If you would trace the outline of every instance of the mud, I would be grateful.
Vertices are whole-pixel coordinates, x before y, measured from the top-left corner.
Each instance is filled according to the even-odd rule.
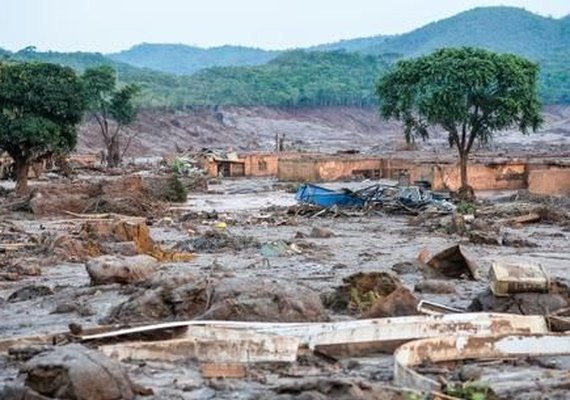
[[[25,274],[13,269],[19,279],[0,281],[0,299],[18,299],[0,303],[0,333],[3,337],[44,334],[68,330],[68,325],[88,327],[104,322],[161,321],[190,318],[213,318],[255,320],[344,320],[360,316],[365,310],[349,311],[350,292],[344,308],[321,308],[320,296],[334,292],[356,276],[394,277],[389,279],[373,279],[372,289],[384,288],[383,297],[401,287],[411,292],[418,287],[412,296],[466,310],[476,297],[488,289],[487,272],[492,262],[499,259],[542,264],[553,280],[567,281],[567,266],[570,260],[567,248],[569,231],[555,212],[545,212],[538,222],[508,227],[520,237],[531,240],[539,247],[473,244],[466,234],[446,229],[451,221],[433,215],[420,222],[412,217],[377,213],[317,217],[288,214],[288,207],[294,204],[293,195],[273,187],[273,180],[228,180],[212,187],[210,193],[191,193],[184,211],[157,215],[148,229],[148,237],[164,251],[176,251],[176,246],[208,235],[230,241],[230,245],[195,247],[196,257],[188,260],[162,259],[151,281],[93,286],[83,263],[93,255],[84,253],[82,261],[55,255],[55,249],[38,239],[44,236],[50,239],[63,235],[77,239],[83,244],[93,239],[95,243],[123,243],[127,239],[100,239],[105,235],[88,236],[82,228],[84,221],[65,221],[56,217],[40,217],[20,212],[3,214],[2,242],[24,242],[31,245],[2,254],[11,261],[0,264],[0,273],[18,263],[32,265],[34,258],[41,274]],[[384,398],[376,385],[390,385],[393,372],[391,355],[377,355],[362,359],[323,360],[311,355],[289,366],[259,365],[248,367],[247,379],[219,380],[202,378],[198,364],[191,360],[180,362],[120,362],[132,380],[155,391],[148,399],[237,398],[326,398],[332,396],[348,398],[356,393],[363,398]],[[425,284],[424,265],[417,258],[422,248],[432,254],[460,243],[476,261],[482,279],[472,280],[465,270],[446,279],[445,290],[435,290],[435,283]],[[510,218],[509,205],[520,204],[520,199],[477,206],[482,212],[474,218],[488,221]],[[17,374],[23,363],[8,356],[0,356],[0,386],[23,384]],[[262,254],[260,245],[281,241],[297,249],[277,257],[267,257]],[[335,235],[309,235],[314,229],[331,231]],[[544,207],[530,199],[523,199],[533,207]],[[192,213],[195,217],[181,220],[183,213]],[[226,226],[221,230],[215,225],[224,222]],[[248,238],[248,245],[241,245],[242,238]],[[299,231],[306,237],[294,239]],[[136,250],[141,245],[131,238]],[[108,246],[106,252],[120,252]],[[383,313],[399,313],[394,308]],[[448,293],[451,284],[456,293]],[[515,215],[528,213],[520,209]],[[366,305],[372,307],[378,298]]]

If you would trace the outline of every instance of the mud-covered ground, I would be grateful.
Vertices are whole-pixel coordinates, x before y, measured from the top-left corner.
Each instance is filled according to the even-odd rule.
[[[278,183],[271,180],[230,180],[211,186],[208,193],[190,194],[187,204],[164,219],[156,219],[150,229],[153,239],[165,248],[172,248],[213,229],[233,237],[252,237],[260,245],[244,248],[203,248],[191,262],[162,262],[159,267],[159,278],[214,275],[220,279],[241,277],[254,282],[264,279],[276,281],[281,285],[293,284],[324,294],[333,291],[345,277],[358,272],[393,272],[411,291],[425,279],[413,266],[421,250],[427,249],[432,253],[462,242],[474,257],[484,277],[482,282],[464,279],[452,280],[454,293],[413,293],[420,299],[427,299],[458,308],[467,308],[476,296],[488,288],[486,274],[492,262],[501,259],[542,264],[553,280],[566,281],[570,255],[568,248],[570,229],[562,224],[541,222],[502,228],[501,232],[520,239],[513,245],[473,244],[468,235],[453,232],[451,217],[394,215],[371,213],[333,218],[329,216],[321,217],[297,216],[285,213],[287,207],[295,204],[294,194],[279,189]],[[391,385],[393,361],[390,355],[333,360],[307,355],[293,365],[251,367],[247,379],[202,379],[198,364],[190,360],[172,363],[152,361],[122,363],[135,382],[153,390],[155,399],[276,398],[278,394],[297,393],[314,389],[330,396],[347,396],[354,399],[354,379],[364,386],[373,388],[377,396],[361,398],[397,398],[377,385]],[[134,293],[133,285],[91,285],[84,263],[63,262],[52,264],[49,257],[34,257],[42,272],[36,276],[25,276],[13,281],[0,281],[0,336],[4,338],[67,331],[69,323],[77,323],[85,327],[97,325],[116,306]],[[24,231],[36,235],[61,233],[72,229],[74,222],[51,217],[35,219],[26,214],[13,213],[2,217]],[[21,364],[10,357],[0,355],[0,385],[24,380],[23,374],[18,374]],[[52,291],[29,300],[7,301],[17,290],[32,285],[47,286]],[[284,254],[267,256],[261,246],[281,240],[295,246]],[[526,379],[539,379],[552,366],[536,363],[519,374]],[[2,254],[5,266],[21,257],[29,260],[28,249]],[[330,230],[335,235],[327,238],[309,237],[314,227]],[[332,320],[344,320],[357,317],[329,311]],[[493,195],[494,201],[502,201],[501,208],[508,209],[512,199]],[[337,382],[337,391],[326,392],[327,378]],[[392,266],[410,262],[409,270]],[[332,187],[359,185],[336,183]],[[503,368],[505,376],[514,371]],[[306,383],[306,389],[299,389],[301,383]]]

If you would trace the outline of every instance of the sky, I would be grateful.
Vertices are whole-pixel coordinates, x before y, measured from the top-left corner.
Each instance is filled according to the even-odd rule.
[[[2,0],[0,11],[0,48],[16,51],[28,46],[36,46],[39,50],[116,52],[140,43],[178,43],[207,47],[229,44],[250,46],[268,49],[283,49],[307,46],[366,36],[404,33],[429,23],[475,7],[504,5],[520,7],[542,15],[557,18],[570,14],[570,0],[336,0],[67,0]]]

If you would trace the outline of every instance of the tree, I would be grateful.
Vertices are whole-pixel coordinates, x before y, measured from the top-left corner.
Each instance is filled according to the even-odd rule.
[[[400,61],[392,71],[381,77],[376,90],[380,100],[380,112],[385,117],[403,121],[406,140],[410,142],[417,138],[425,140],[429,137],[428,127],[439,127],[447,132],[450,147],[456,147],[459,154],[461,174],[461,189],[464,194],[472,191],[468,184],[467,167],[468,158],[475,141],[486,144],[497,131],[515,126],[525,134],[538,128],[542,121],[537,86],[539,67],[526,59],[510,54],[500,54],[481,49],[469,48],[439,50],[429,55],[415,59]]]
[[[53,154],[69,152],[74,148],[77,139],[76,126],[81,120],[84,110],[84,100],[79,79],[71,68],[47,63],[9,63],[0,65],[0,150],[6,151],[14,160],[16,176],[16,193],[25,194],[28,188],[27,182],[28,172],[31,163]]]
[[[117,89],[117,79],[115,70],[110,66],[100,66],[85,70],[82,79],[85,95],[87,100],[88,110],[99,125],[106,149],[106,162],[109,167],[115,167],[119,165],[134,136],[128,136],[125,144],[120,146],[124,128],[136,120],[137,110],[134,101],[139,92],[138,86],[129,84]]]

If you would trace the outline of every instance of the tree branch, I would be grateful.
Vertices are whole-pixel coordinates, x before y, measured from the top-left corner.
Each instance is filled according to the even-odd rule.
[[[102,134],[106,143],[109,141],[108,133],[105,131],[105,127],[101,118],[95,111],[93,114],[92,114],[98,123],[101,129]]]

